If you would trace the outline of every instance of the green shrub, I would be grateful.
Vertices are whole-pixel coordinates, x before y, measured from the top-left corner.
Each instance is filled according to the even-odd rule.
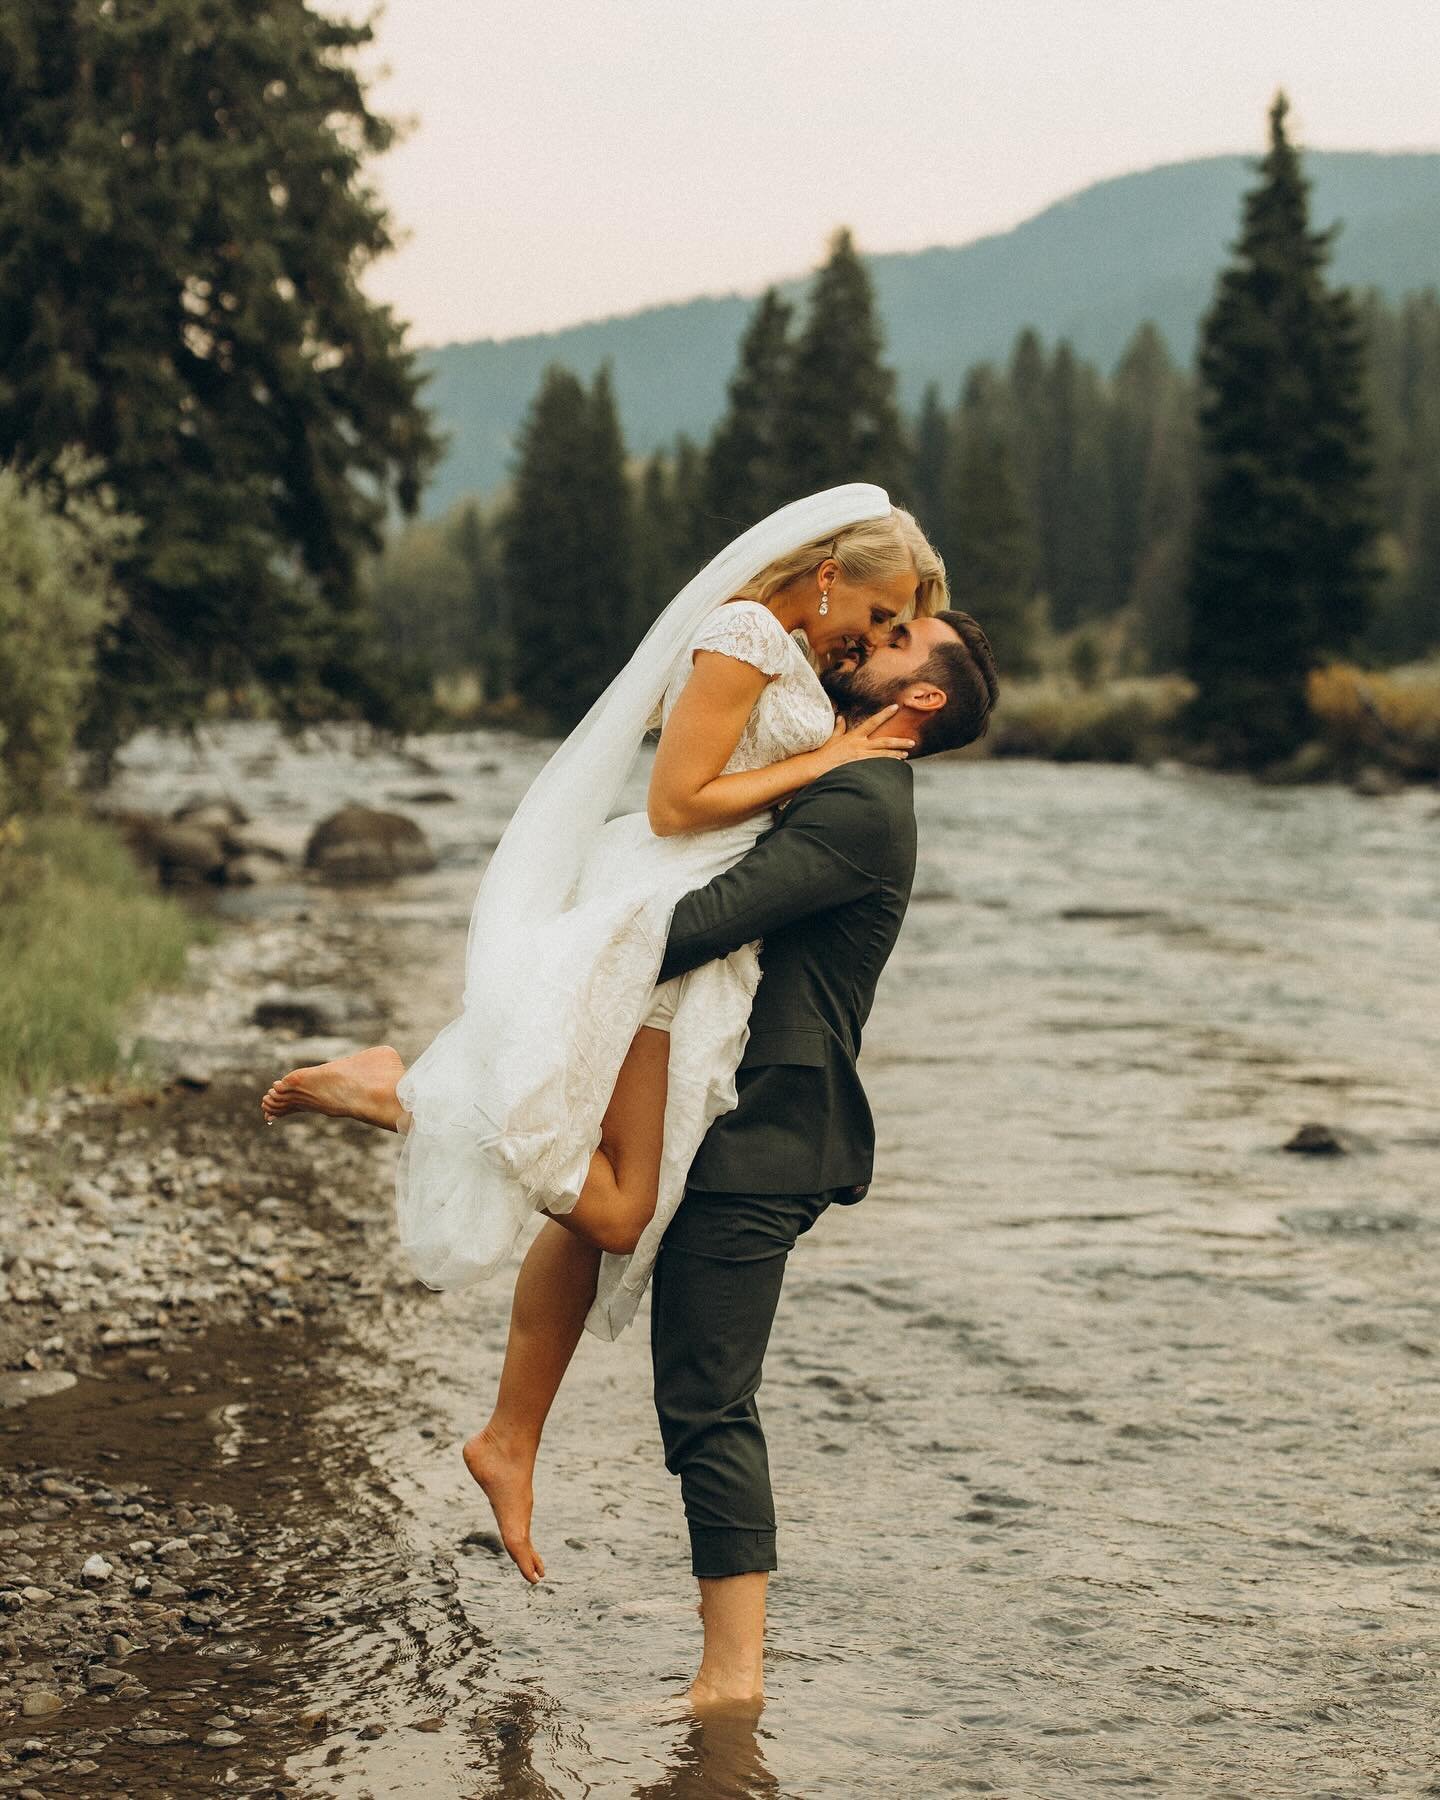
[[[103,1078],[120,1069],[117,1023],[124,1004],[144,988],[175,983],[183,976],[188,946],[214,936],[214,926],[151,888],[112,828],[74,813],[14,821],[0,836],[0,1045],[0,1135],[17,1099],[62,1083]]]

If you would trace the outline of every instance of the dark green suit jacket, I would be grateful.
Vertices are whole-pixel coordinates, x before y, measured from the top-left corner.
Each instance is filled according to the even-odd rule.
[[[912,770],[907,762],[877,758],[841,766],[798,793],[777,822],[733,868],[678,901],[658,979],[665,980],[760,938],[762,977],[752,1010],[749,1037],[737,1076],[739,1105],[712,1125],[691,1167],[688,1186],[707,1192],[812,1194],[869,1183],[873,1167],[874,1123],[854,1065],[879,976],[897,937],[909,898],[916,857]]]

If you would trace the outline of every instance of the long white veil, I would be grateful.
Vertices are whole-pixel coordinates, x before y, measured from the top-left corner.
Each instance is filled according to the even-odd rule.
[[[677,661],[704,617],[782,554],[850,524],[887,515],[892,505],[883,487],[857,482],[829,488],[787,504],[746,530],[706,564],[660,614],[631,658],[537,776],[510,820],[482,878],[472,913],[466,956],[465,1006],[486,1007],[509,989],[525,966],[524,936],[565,909],[587,852],[616,804]]]

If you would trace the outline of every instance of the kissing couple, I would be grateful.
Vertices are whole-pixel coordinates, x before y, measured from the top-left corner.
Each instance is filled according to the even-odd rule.
[[[515,1284],[507,1349],[492,1417],[464,1446],[465,1463],[490,1500],[506,1550],[529,1582],[546,1573],[530,1534],[533,1471],[544,1423],[584,1328],[611,1340],[629,1323],[652,1277],[651,1336],[655,1400],[668,1470],[679,1477],[701,1603],[704,1653],[688,1697],[695,1708],[761,1704],[766,1588],[776,1561],[776,1530],[764,1436],[755,1399],[789,1250],[830,1205],[858,1202],[871,1180],[875,1130],[855,1064],[879,975],[900,931],[916,864],[911,759],[961,747],[985,733],[998,688],[993,657],[980,624],[949,606],[944,564],[911,514],[870,483],[848,483],[790,502],[737,537],[674,597],[615,680],[543,768],[514,813],[480,883],[469,930],[463,1008],[410,1067],[387,1045],[284,1075],[261,1100],[267,1123],[306,1110],[359,1119],[400,1133],[396,1181],[400,1240],[420,1280],[442,1290],[493,1275],[538,1220]],[[647,737],[658,729],[645,812],[610,817]]]

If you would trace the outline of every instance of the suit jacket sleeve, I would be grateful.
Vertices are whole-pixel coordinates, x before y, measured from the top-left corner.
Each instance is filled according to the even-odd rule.
[[[911,779],[908,764],[879,759],[834,770],[797,795],[777,824],[735,866],[680,899],[674,911],[658,980],[667,980],[802,918],[853,901],[874,888],[882,878],[889,862],[892,792],[880,786],[874,771],[902,771],[907,788]]]

